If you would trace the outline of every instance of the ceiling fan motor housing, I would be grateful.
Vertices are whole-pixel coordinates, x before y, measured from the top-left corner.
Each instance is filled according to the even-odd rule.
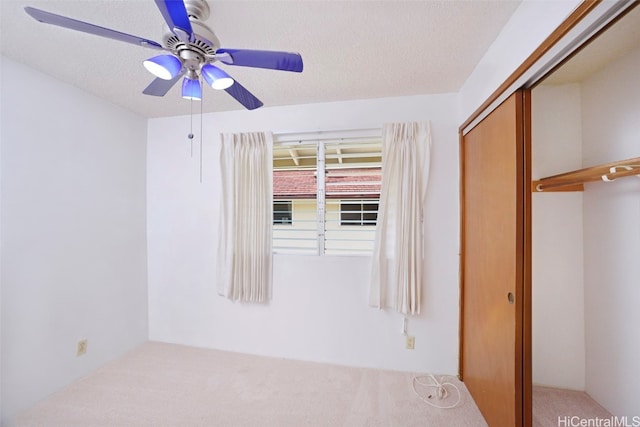
[[[206,0],[184,0],[183,2],[187,11],[187,15],[191,18],[201,21],[205,21],[209,18],[210,14],[210,8]]]
[[[185,0],[184,2],[192,29],[192,40],[187,43],[182,42],[169,28],[165,23],[164,28],[164,32],[162,41],[163,45],[181,59],[185,67],[192,76],[194,72],[199,71],[201,66],[208,62],[212,62],[216,52],[220,47],[220,41],[204,21],[210,16],[210,10],[209,6],[205,0]]]

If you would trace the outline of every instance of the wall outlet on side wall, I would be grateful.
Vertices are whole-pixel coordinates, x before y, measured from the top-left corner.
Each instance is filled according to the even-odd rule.
[[[76,355],[79,356],[86,354],[87,350],[87,347],[88,343],[87,339],[83,339],[77,342],[77,350]]]

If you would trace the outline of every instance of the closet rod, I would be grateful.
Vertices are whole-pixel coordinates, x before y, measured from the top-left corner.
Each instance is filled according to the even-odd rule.
[[[532,184],[532,191],[536,192],[549,191],[583,191],[583,183],[602,181],[608,182],[613,181],[619,178],[631,176],[640,176],[640,157],[639,157],[586,168],[536,180]]]
[[[558,183],[547,183],[549,184],[540,183],[540,181],[534,181],[532,184],[532,192],[558,191],[584,191],[583,181],[569,181]]]

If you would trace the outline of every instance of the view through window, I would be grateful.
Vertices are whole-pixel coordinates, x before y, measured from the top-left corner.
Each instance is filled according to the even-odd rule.
[[[372,254],[380,192],[381,170],[381,141],[378,137],[358,140],[333,140],[304,141],[274,144],[274,186],[274,205],[273,248],[275,253],[344,255],[351,254]]]

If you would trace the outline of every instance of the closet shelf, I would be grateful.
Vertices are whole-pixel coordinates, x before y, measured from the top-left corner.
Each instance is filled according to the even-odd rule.
[[[581,169],[532,181],[532,192],[569,191],[584,191],[583,184],[588,182],[603,181],[612,181],[618,178],[630,176],[640,176],[640,157],[639,157]]]

